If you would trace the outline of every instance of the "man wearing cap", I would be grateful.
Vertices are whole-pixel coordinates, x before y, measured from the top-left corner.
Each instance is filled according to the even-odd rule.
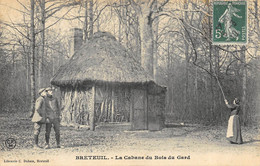
[[[57,145],[57,149],[58,148],[62,147],[60,145],[60,109],[58,101],[59,100],[55,97],[54,97],[52,93],[53,93],[52,88],[48,87],[50,88],[46,88],[47,95],[46,100],[46,131],[45,135],[46,143],[45,149],[49,149],[50,147],[49,142],[51,130],[52,126],[53,126],[55,132],[55,136]]]
[[[36,101],[35,106],[35,108],[32,119],[32,122],[34,122],[34,148],[36,149],[40,148],[38,144],[38,136],[39,136],[42,124],[44,124],[46,119],[46,114],[45,99],[47,94],[44,87],[38,91],[38,92],[40,96],[39,97]]]

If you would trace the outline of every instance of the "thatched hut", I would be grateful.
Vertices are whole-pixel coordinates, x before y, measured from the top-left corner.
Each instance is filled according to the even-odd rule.
[[[144,129],[155,130],[159,130],[163,127],[164,121],[165,99],[166,88],[160,86],[154,83],[153,79],[149,75],[125,48],[110,34],[106,32],[97,32],[92,39],[82,45],[74,54],[68,63],[60,67],[60,68],[51,80],[51,84],[59,87],[61,92],[62,124],[69,125],[73,125],[84,124],[89,125],[92,131],[95,127],[95,123],[104,122],[130,122],[133,130]]]

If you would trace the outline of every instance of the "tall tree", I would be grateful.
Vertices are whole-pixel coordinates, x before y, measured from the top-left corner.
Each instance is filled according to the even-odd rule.
[[[209,60],[210,64],[209,62],[210,70],[209,68],[210,72],[210,84],[211,96],[211,100],[209,101],[210,107],[210,109],[211,117],[214,118],[214,108],[215,104],[214,91],[214,82],[213,78],[214,80],[213,73],[214,73],[213,68],[213,60],[212,51],[213,49],[212,42],[207,43],[209,44]],[[211,25],[211,17],[208,17],[208,31],[209,33],[208,34],[210,40],[212,36]],[[206,3],[208,7],[208,13],[211,13],[211,5],[210,0],[207,0]]]
[[[30,49],[31,58],[30,65],[30,69],[31,89],[31,112],[35,111],[34,110],[35,100],[36,96],[35,98],[35,66],[35,31],[34,18],[34,14],[35,2],[36,1],[32,0],[29,2],[31,3],[30,16],[31,16],[30,19],[30,44],[31,48]],[[33,114],[29,115],[32,117]]]
[[[94,18],[93,9],[94,3],[93,5],[93,0],[89,0],[89,38],[92,38],[93,37],[94,29]]]
[[[41,35],[41,39],[40,52],[39,61],[38,78],[38,86],[40,89],[43,85],[42,86],[43,72],[44,74],[43,69],[43,65],[45,50],[45,0],[41,0],[38,2],[40,2],[41,18],[40,23],[41,29],[40,27]]]
[[[84,0],[85,13],[84,17],[84,21],[83,34],[84,32],[83,36],[83,40],[85,43],[88,38],[88,0]]]
[[[246,102],[247,94],[246,96],[247,86],[247,75],[246,58],[246,53],[245,55],[246,47],[244,46],[241,47],[241,53],[240,51],[241,56],[242,68],[242,105],[243,117],[243,121],[244,125],[246,125],[248,118],[247,120],[248,113],[246,109],[246,105],[247,101]]]
[[[153,54],[154,48],[153,50],[154,45],[153,26],[154,14],[159,11],[157,11],[156,12],[155,6],[157,9],[157,5],[156,0],[142,0],[140,1],[130,0],[131,4],[138,16],[138,21],[140,30],[141,50],[141,63],[144,69],[152,76],[154,75],[153,72],[153,66],[154,60],[153,62],[154,56],[153,58],[154,52]],[[159,5],[158,6],[158,10],[161,9],[164,5],[168,3],[168,0],[166,0]]]
[[[158,38],[159,24],[159,18],[155,18],[154,21],[154,39],[153,50],[154,48],[153,52],[154,56],[153,61],[154,61],[153,64],[153,75],[155,82],[157,82],[158,76],[158,52],[157,54],[158,50],[158,43],[157,45],[158,40],[159,36]],[[155,4],[155,8],[157,11],[158,7],[158,3],[156,0]]]
[[[184,110],[185,114],[191,115],[189,113],[189,96],[188,92],[189,88],[189,58],[190,60],[189,49],[190,48],[189,45],[188,41],[189,40],[184,40],[184,44],[185,50],[184,48],[185,54],[185,89],[183,97],[184,95]],[[185,22],[189,23],[188,12],[188,5],[189,5],[187,0],[185,0],[184,3],[184,9],[187,11],[184,11],[184,18]],[[187,39],[189,38],[188,34],[187,29],[184,31],[185,37]]]
[[[260,50],[259,46],[260,40],[260,24],[259,20],[260,18],[259,11],[258,0],[255,0],[254,3],[255,14],[254,17],[256,27],[257,39],[256,43],[255,56],[257,56],[258,49],[259,50]]]

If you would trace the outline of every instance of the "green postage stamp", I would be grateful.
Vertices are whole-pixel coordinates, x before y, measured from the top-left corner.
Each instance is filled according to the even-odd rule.
[[[245,1],[214,1],[213,4],[213,33],[212,38],[213,44],[246,44],[247,42],[247,2]]]

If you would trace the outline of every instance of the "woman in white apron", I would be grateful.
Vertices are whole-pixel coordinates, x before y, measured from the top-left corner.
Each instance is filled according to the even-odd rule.
[[[231,112],[230,119],[229,117],[227,132],[226,136],[230,143],[241,144],[243,143],[241,132],[241,129],[240,122],[238,114],[240,109],[239,102],[239,101],[236,97],[233,102],[233,104],[228,104],[228,102],[225,98],[225,104],[226,104],[229,109],[230,107]]]

